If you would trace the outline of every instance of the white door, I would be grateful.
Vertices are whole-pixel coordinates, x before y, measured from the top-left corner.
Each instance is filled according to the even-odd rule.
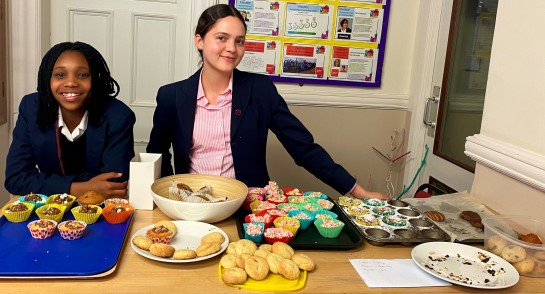
[[[155,99],[158,88],[162,85],[187,78],[198,68],[198,54],[193,44],[193,32],[198,18],[202,11],[218,1],[152,0],[141,1],[137,0],[53,0],[50,7],[51,36],[50,40],[52,45],[65,41],[81,41],[91,44],[101,52],[110,68],[112,75],[119,83],[121,90],[118,98],[126,103],[135,112],[137,119],[134,131],[136,152],[144,152],[148,141],[152,125],[152,118],[155,107]]]
[[[418,137],[411,146],[420,152],[416,154],[412,163],[407,165],[405,179],[405,183],[413,183],[411,190],[406,193],[405,197],[411,197],[417,187],[422,184],[430,182],[430,178],[444,185],[443,189],[450,188],[456,191],[470,190],[474,175],[474,162],[464,154],[466,137],[479,133],[487,78],[491,44],[495,22],[495,12],[497,5],[497,0],[474,1],[470,0],[445,0],[441,1],[426,1],[425,8],[421,9],[422,14],[428,16],[428,21],[423,29],[425,42],[423,46],[429,46],[433,49],[423,49],[422,59],[427,66],[423,65],[422,70],[430,74],[422,73],[423,85],[415,91],[415,101],[411,133]]]

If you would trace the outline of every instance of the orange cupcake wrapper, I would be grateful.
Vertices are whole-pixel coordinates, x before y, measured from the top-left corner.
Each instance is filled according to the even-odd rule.
[[[134,207],[128,204],[112,204],[107,206],[102,210],[102,214],[108,223],[113,224],[117,224],[125,222],[134,211]],[[110,213],[114,208],[119,207],[119,206],[124,208],[125,209],[129,209],[122,212],[116,213]]]

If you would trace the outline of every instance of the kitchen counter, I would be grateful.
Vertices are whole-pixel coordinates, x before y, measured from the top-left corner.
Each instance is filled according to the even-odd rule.
[[[153,211],[136,210],[130,231],[115,272],[104,277],[87,279],[0,279],[1,293],[167,293],[248,293],[253,292],[230,287],[224,284],[218,276],[218,264],[220,256],[194,263],[164,263],[148,259],[135,253],[128,242],[135,231],[160,220],[169,219],[156,207]],[[296,252],[306,253],[315,260],[317,267],[313,272],[308,273],[306,286],[297,293],[458,293],[486,292],[490,290],[481,290],[455,285],[444,287],[406,288],[368,288],[350,263],[348,259],[409,259],[412,246],[389,245],[378,247],[365,243],[361,246],[352,250],[338,251],[296,250]],[[519,283],[511,288],[493,291],[496,293],[543,293],[545,288],[545,278],[529,278],[521,276]],[[225,231],[231,241],[239,239],[234,218],[213,224]]]

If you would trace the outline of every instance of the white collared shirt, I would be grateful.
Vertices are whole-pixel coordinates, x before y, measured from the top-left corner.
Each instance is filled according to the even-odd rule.
[[[70,132],[63,119],[61,111],[59,106],[58,117],[58,126],[60,129],[61,134],[62,134],[71,142],[73,142],[83,135],[87,127],[88,119],[88,111],[85,112],[80,122],[76,128],[71,132]]]

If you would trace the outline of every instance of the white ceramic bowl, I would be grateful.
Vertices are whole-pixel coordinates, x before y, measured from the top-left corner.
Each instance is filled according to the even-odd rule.
[[[158,179],[151,185],[152,196],[155,203],[164,214],[175,220],[180,220],[199,221],[209,223],[217,222],[225,219],[229,217],[238,210],[241,206],[247,194],[248,189],[245,184],[235,179],[212,175],[186,174],[179,174]],[[215,197],[226,197],[229,199],[225,202],[205,203],[194,203],[168,199],[168,189],[172,184],[173,180],[186,184],[195,192],[205,185],[210,185],[212,188],[212,195]]]

